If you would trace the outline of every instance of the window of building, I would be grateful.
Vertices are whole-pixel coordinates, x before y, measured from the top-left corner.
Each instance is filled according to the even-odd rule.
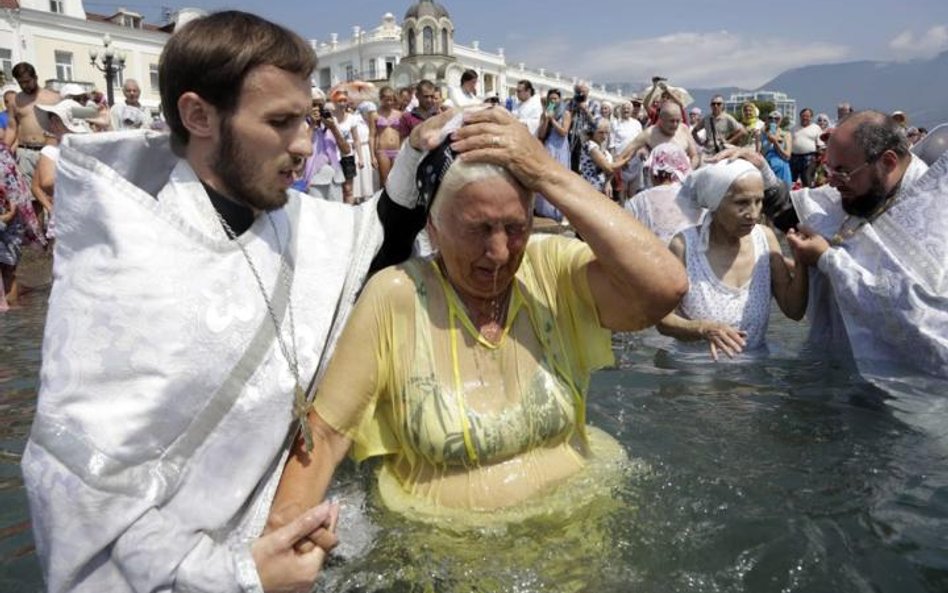
[[[330,87],[332,82],[331,73],[331,69],[328,67],[324,67],[319,70],[318,79],[318,86],[324,89]]]
[[[394,56],[389,56],[385,58],[385,67],[386,73],[385,78],[390,80],[397,60]]]
[[[434,39],[434,33],[432,27],[425,27],[423,30],[423,53],[426,55],[430,55],[434,53],[434,47],[433,49]]]
[[[368,80],[376,80],[378,72],[377,71],[377,60],[373,58],[369,60],[368,65]]]
[[[50,12],[55,13],[62,14],[64,13],[63,0],[50,0],[49,4],[49,8]]]
[[[71,52],[61,51],[55,51],[54,53],[56,72],[56,78],[61,81],[73,81],[73,55]]]
[[[0,70],[2,70],[5,80],[9,82],[13,81],[12,70],[13,63],[12,60],[12,49],[0,48]]]
[[[449,54],[448,36],[448,32],[447,28],[443,28],[441,32],[441,54]]]
[[[410,57],[416,54],[416,38],[414,29],[409,28],[407,32],[408,46],[408,51]]]
[[[159,81],[158,65],[153,63],[149,65],[149,78],[151,90],[153,92],[160,88]]]
[[[352,81],[356,79],[355,70],[352,63],[346,63],[343,65],[345,73],[345,81]]]
[[[141,29],[141,18],[136,16],[127,14],[123,14],[121,20],[120,24],[123,26],[136,29]]]

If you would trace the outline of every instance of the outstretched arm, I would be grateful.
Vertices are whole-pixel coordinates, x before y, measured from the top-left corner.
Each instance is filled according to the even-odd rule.
[[[784,257],[774,232],[767,227],[762,227],[766,235],[770,252],[771,280],[772,294],[781,310],[788,318],[798,321],[802,319],[806,311],[808,296],[808,270],[798,259],[790,262]],[[795,235],[795,230],[789,229],[788,236]]]

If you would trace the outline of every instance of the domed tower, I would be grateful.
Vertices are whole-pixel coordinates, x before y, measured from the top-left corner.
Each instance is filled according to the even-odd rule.
[[[406,10],[402,25],[402,58],[392,73],[392,84],[397,87],[405,86],[423,79],[427,79],[440,85],[448,79],[450,74],[458,75],[453,70],[460,70],[453,52],[454,26],[448,11],[440,4],[431,0],[420,0]]]

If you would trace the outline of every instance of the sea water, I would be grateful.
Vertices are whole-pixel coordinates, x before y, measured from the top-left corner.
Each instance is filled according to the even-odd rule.
[[[371,468],[344,467],[335,493],[346,503],[342,534],[347,537],[327,569],[321,589],[329,591],[504,591],[528,593],[553,591],[640,592],[948,592],[948,419],[948,389],[912,375],[877,386],[864,380],[829,352],[804,347],[806,325],[786,320],[774,309],[769,334],[770,354],[737,363],[711,363],[706,359],[679,361],[662,353],[668,341],[653,332],[615,336],[617,367],[595,374],[588,397],[588,421],[619,439],[634,462],[608,508],[585,509],[559,527],[531,524],[458,536],[392,517],[373,504]],[[32,541],[19,463],[34,411],[47,292],[26,293],[20,307],[0,315],[0,592],[42,591],[42,580]]]

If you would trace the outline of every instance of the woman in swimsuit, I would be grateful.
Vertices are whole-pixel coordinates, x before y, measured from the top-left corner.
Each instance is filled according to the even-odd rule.
[[[396,101],[395,91],[390,87],[386,86],[379,91],[380,106],[377,112],[370,114],[368,123],[370,135],[370,144],[372,148],[373,164],[378,169],[380,187],[383,187],[403,139],[399,131],[398,123],[402,116],[402,112],[395,109]]]

